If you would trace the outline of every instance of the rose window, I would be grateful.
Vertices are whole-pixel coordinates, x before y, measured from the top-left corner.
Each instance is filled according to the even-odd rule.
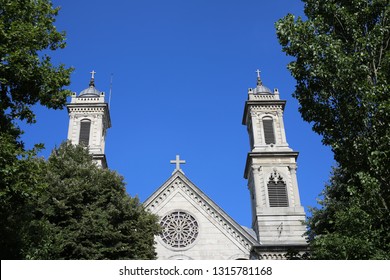
[[[162,218],[160,225],[161,225],[162,229],[161,237],[164,242],[174,248],[184,248],[193,243],[198,235],[198,224],[194,217],[187,213],[179,211],[177,211],[169,214]]]

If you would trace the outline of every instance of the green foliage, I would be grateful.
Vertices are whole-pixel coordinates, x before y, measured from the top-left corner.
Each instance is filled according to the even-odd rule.
[[[93,162],[87,150],[82,147],[76,147],[66,143],[54,151],[47,162],[36,157],[37,148],[30,151],[24,151],[23,144],[20,140],[21,131],[16,121],[35,122],[35,116],[31,108],[38,103],[49,108],[60,109],[65,105],[67,96],[70,92],[62,87],[69,85],[71,69],[67,69],[64,65],[52,66],[50,52],[65,47],[64,32],[58,32],[54,24],[59,8],[53,8],[51,0],[0,0],[0,224],[0,255],[2,259],[154,259],[154,235],[159,232],[157,217],[147,212],[137,198],[131,198],[126,194],[122,177],[112,171],[99,169]]]
[[[65,143],[55,150],[48,160],[44,180],[49,185],[40,199],[38,210],[35,214],[37,220],[44,220],[46,233],[45,239],[39,247],[32,248],[27,254],[27,258],[42,259],[155,259],[154,242],[154,237],[159,231],[157,217],[147,212],[137,198],[130,198],[126,193],[122,177],[112,171],[99,168],[94,164],[86,148]]]
[[[390,258],[390,234],[389,230],[390,226],[389,212],[384,201],[390,199],[383,196],[382,187],[379,182],[366,173],[350,174],[347,171],[336,167],[330,183],[324,191],[324,199],[320,202],[323,207],[320,209],[312,209],[313,215],[309,220],[309,238],[311,245],[313,257],[319,259],[386,259]]]
[[[338,165],[330,183],[323,192],[322,209],[313,209],[313,216],[309,221],[309,235],[311,242],[313,256],[317,258],[346,259],[390,258],[389,238],[390,214],[390,172],[388,171],[390,151],[390,99],[389,95],[390,65],[390,9],[388,0],[354,0],[350,1],[334,0],[327,1],[313,0],[305,0],[305,12],[307,20],[289,15],[277,22],[277,35],[285,53],[295,58],[287,67],[297,82],[294,97],[298,99],[302,117],[313,125],[313,130],[323,136],[323,143],[331,146]]]
[[[31,108],[34,104],[39,103],[49,108],[61,108],[65,105],[68,92],[62,88],[70,83],[69,77],[72,69],[67,69],[62,65],[56,67],[52,65],[49,52],[65,47],[64,33],[58,32],[54,26],[55,18],[58,12],[58,8],[53,8],[50,0],[0,0],[0,224],[0,254],[2,259],[15,259],[24,258],[24,252],[33,244],[38,244],[45,230],[44,225],[38,220],[34,220],[33,213],[37,206],[38,200],[47,183],[41,180],[45,165],[42,159],[37,159],[36,154],[41,145],[30,151],[24,151],[20,136],[22,132],[18,126],[17,121],[23,120],[29,123],[35,123],[35,116]]]
[[[59,148],[54,150],[47,162],[36,157],[37,149],[26,152],[18,144],[12,136],[0,134],[0,224],[0,259],[155,259],[154,237],[159,231],[158,218],[145,210],[137,198],[132,198],[127,195],[122,177],[112,171],[97,167],[85,147],[63,143]]]
[[[37,0],[33,1],[21,0],[0,0],[0,132],[12,131],[15,136],[20,133],[14,122],[15,119],[24,120],[32,124],[35,120],[35,116],[30,107],[38,102],[49,108],[62,108],[66,102],[66,96],[70,93],[62,87],[70,84],[71,69],[66,69],[63,64],[57,67],[52,65],[48,50],[54,51],[65,46],[65,41],[64,33],[57,31],[54,24],[59,8],[53,8],[50,0]]]
[[[23,250],[33,242],[34,237],[41,231],[40,227],[32,222],[34,211],[40,194],[45,185],[41,183],[41,175],[44,161],[35,157],[38,148],[26,152],[17,144],[13,136],[2,133],[0,133],[0,235],[0,253],[1,259],[18,259],[23,258]]]

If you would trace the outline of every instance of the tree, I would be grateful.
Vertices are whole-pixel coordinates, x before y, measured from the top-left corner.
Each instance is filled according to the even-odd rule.
[[[126,193],[123,178],[116,173],[107,169],[102,169],[92,162],[92,158],[85,147],[73,145],[69,143],[63,143],[59,148],[54,150],[48,160],[43,180],[47,185],[45,192],[41,197],[35,216],[36,221],[45,221],[43,241],[34,245],[26,254],[28,258],[43,259],[155,259],[154,236],[159,233],[158,217],[146,211],[137,198],[130,198]]]
[[[331,146],[337,164],[331,179],[323,192],[322,209],[313,209],[313,215],[309,221],[309,236],[313,258],[348,259],[390,258],[390,184],[390,173],[388,169],[390,153],[390,101],[389,92],[390,70],[390,9],[388,0],[332,0],[328,1],[312,0],[304,0],[306,20],[289,15],[278,21],[276,25],[279,41],[285,53],[295,58],[287,67],[297,82],[294,96],[299,102],[300,106],[299,110],[304,120],[311,123],[314,131],[323,136],[323,144]]]
[[[53,24],[60,8],[53,8],[50,0],[36,0],[32,1],[14,0],[0,0],[0,128],[0,133],[11,133],[16,137],[20,135],[20,130],[14,121],[18,119],[33,123],[36,118],[30,107],[38,102],[46,107],[55,109],[62,108],[66,102],[66,97],[70,92],[62,88],[69,84],[71,69],[66,69],[63,64],[56,67],[52,65],[48,50],[54,51],[65,47],[65,36],[63,32],[58,32]]]
[[[43,187],[40,183],[44,161],[35,157],[37,150],[25,151],[17,144],[12,136],[0,132],[0,225],[0,255],[1,259],[20,259],[24,258],[23,252],[34,242],[34,236],[40,235],[41,229],[38,224],[33,223],[33,211],[35,211],[38,199]]]
[[[72,69],[67,69],[62,65],[56,67],[52,65],[49,52],[64,48],[64,33],[57,31],[54,25],[55,19],[59,9],[52,7],[51,1],[45,0],[24,1],[20,0],[0,0],[0,225],[0,254],[2,258],[9,259],[23,258],[23,252],[33,240],[29,240],[35,231],[38,235],[42,228],[37,224],[31,223],[31,215],[43,186],[39,179],[42,160],[36,158],[36,152],[43,146],[39,146],[29,151],[25,151],[20,136],[22,132],[17,122],[22,121],[29,123],[35,123],[35,116],[31,109],[34,104],[39,103],[50,108],[58,109],[65,105],[68,92],[63,87],[69,84],[69,77]]]

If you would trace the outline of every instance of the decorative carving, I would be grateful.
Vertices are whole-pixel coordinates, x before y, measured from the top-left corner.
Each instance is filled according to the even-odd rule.
[[[196,239],[198,235],[198,224],[194,217],[189,214],[185,212],[178,211],[167,215],[161,220],[160,224],[163,230],[160,236],[163,241],[167,244],[174,248],[184,248],[193,243]]]
[[[273,112],[282,111],[283,109],[282,105],[253,105],[249,107],[249,109],[251,113],[254,112]]]
[[[250,89],[250,93],[252,93],[250,97],[250,100],[278,100],[280,99],[273,94],[253,94],[254,90],[255,89]]]
[[[295,174],[297,169],[297,165],[289,165],[288,167],[289,171],[293,174]]]
[[[264,253],[266,254],[260,254],[259,257],[260,260],[284,260],[286,259],[285,254],[281,253],[278,254],[274,253],[275,254],[268,253],[270,254]]]
[[[268,190],[269,206],[272,207],[288,207],[289,205],[288,194],[286,183],[283,179],[283,177],[278,173],[276,169],[274,169],[270,176],[269,181],[267,186]]]
[[[277,182],[281,182],[285,183],[285,181],[284,181],[282,176],[278,173],[276,168],[274,168],[273,171],[273,173],[271,173],[269,180],[270,181],[277,183]]]
[[[257,117],[258,113],[258,110],[254,109],[256,108],[251,107],[250,110],[250,114],[252,118],[255,117]]]
[[[268,116],[266,115],[270,116],[271,115],[276,117],[277,116],[277,112],[273,111],[265,111],[260,115],[263,117]]]
[[[177,180],[168,185],[160,194],[159,196],[154,199],[148,207],[155,209],[163,201],[168,197],[171,192],[173,192],[178,188],[182,189],[184,193],[192,199],[199,204],[199,206],[203,208],[205,212],[206,212],[219,224],[223,227],[223,223],[229,224],[231,228],[230,222],[221,217],[216,217],[212,207],[208,202],[200,198],[195,196],[195,194],[191,188],[186,184],[179,180]],[[232,232],[229,232],[231,236],[239,242],[243,246],[249,250],[252,246],[248,239],[243,239],[239,238],[239,236]]]

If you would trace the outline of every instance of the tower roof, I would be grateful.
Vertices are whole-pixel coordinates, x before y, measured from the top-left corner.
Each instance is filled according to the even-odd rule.
[[[93,71],[90,73],[92,74],[91,79],[89,85],[89,87],[80,92],[79,96],[86,97],[96,97],[100,96],[102,92],[97,89],[96,89],[94,81],[94,74],[97,72]]]
[[[257,94],[272,94],[272,91],[267,87],[263,85],[260,75],[260,70],[258,69],[256,70],[257,76],[257,85],[255,89],[254,88],[254,93]]]

